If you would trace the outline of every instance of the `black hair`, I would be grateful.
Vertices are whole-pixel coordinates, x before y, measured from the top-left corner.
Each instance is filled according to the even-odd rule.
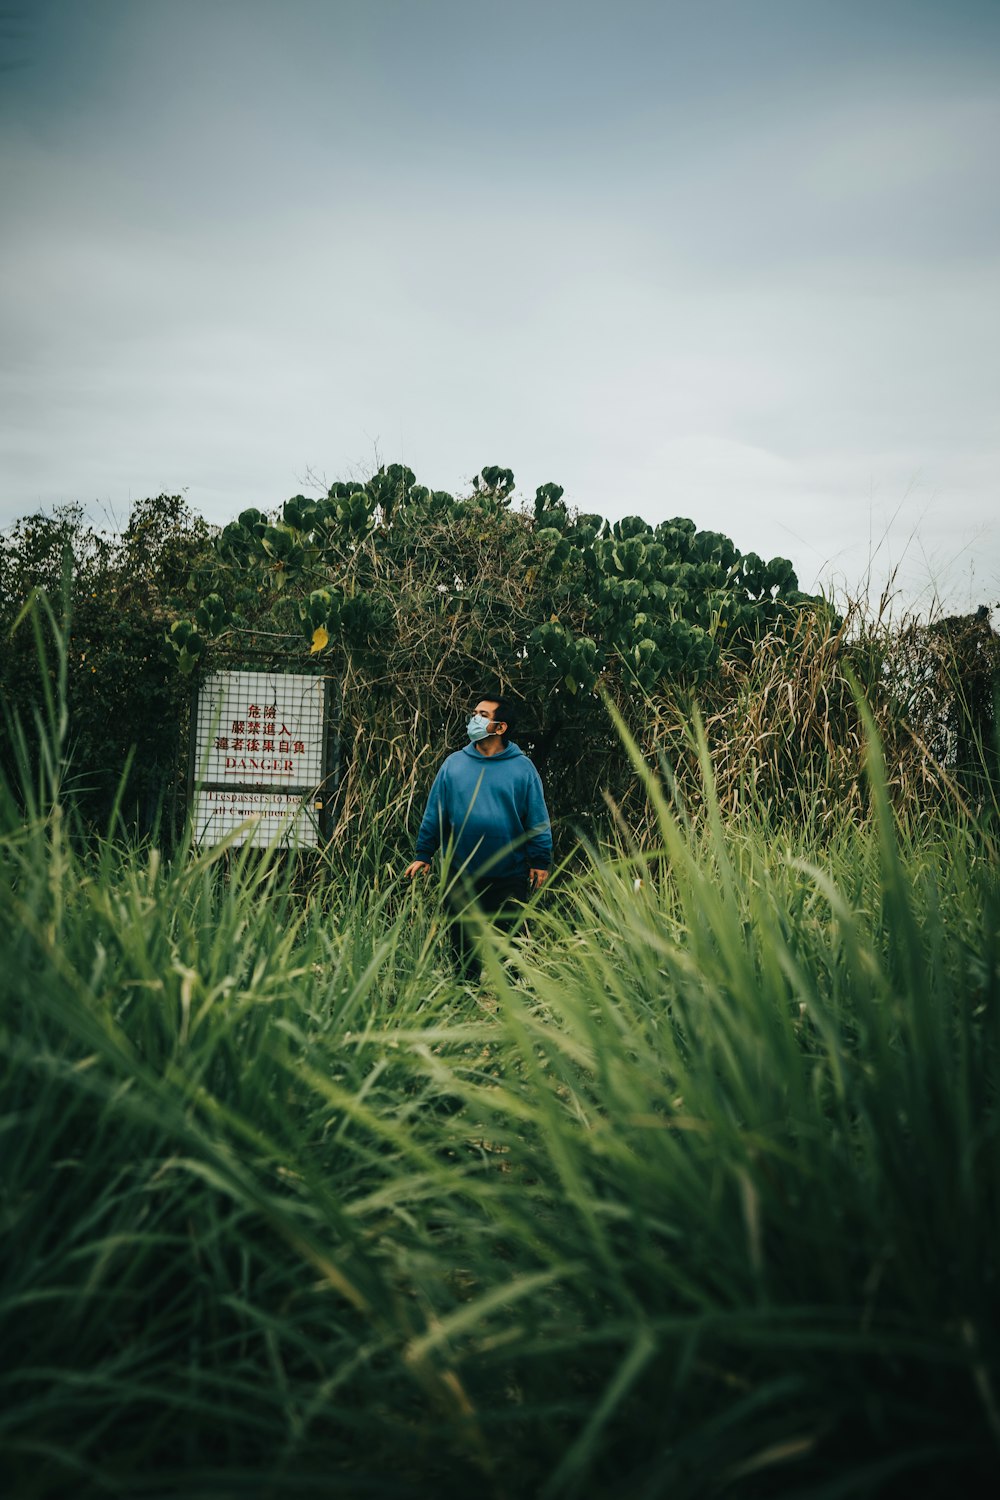
[[[516,721],[516,707],[510,698],[505,698],[500,693],[484,692],[479,700],[497,702],[497,708],[493,716],[494,722],[505,722],[507,730],[501,738],[502,743],[505,747],[508,743]]]

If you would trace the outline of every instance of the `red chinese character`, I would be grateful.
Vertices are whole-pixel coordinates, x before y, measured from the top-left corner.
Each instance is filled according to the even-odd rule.
[[[291,752],[291,742],[288,740],[281,740],[279,743],[278,750],[279,754],[287,754]]]
[[[266,719],[276,719],[276,705],[265,705],[263,712],[263,717]]]
[[[300,754],[305,754],[305,749],[304,742],[301,740],[297,740],[293,742],[293,753]]]
[[[242,738],[237,738],[233,740],[231,748],[235,751],[241,751],[244,747],[244,742]]]
[[[227,750],[229,747],[229,741],[227,736],[220,736],[215,739],[215,748],[218,750]]]
[[[251,704],[248,708],[247,712],[249,717],[258,717],[261,711],[257,705]]]
[[[247,752],[260,752],[260,743],[258,739],[248,739],[246,745]]]
[[[277,731],[279,735],[291,738],[291,732],[283,722],[279,731]]]
[[[274,743],[273,739],[264,739],[262,747],[264,752],[274,752]]]
[[[247,734],[260,734],[260,723],[259,719],[252,719],[247,721]]]
[[[231,726],[231,732],[235,734],[243,734],[245,731],[245,721],[241,720],[233,720]]]

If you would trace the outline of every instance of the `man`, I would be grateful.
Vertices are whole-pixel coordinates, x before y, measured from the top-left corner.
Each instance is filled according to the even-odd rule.
[[[525,902],[530,891],[539,889],[548,877],[552,851],[551,829],[540,778],[533,764],[508,737],[513,715],[509,701],[498,697],[479,699],[466,727],[470,744],[448,756],[435,778],[417,837],[415,858],[404,873],[410,879],[427,870],[436,851],[450,848],[454,876],[449,892],[449,904],[456,919],[449,928],[453,952],[459,971],[475,978],[478,972],[473,933],[459,915],[473,903],[507,929],[513,923],[515,904]]]

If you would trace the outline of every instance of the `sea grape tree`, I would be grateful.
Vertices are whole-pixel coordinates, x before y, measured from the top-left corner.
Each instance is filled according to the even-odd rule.
[[[364,481],[337,481],[321,497],[292,496],[273,516],[248,508],[220,532],[214,556],[192,583],[204,591],[193,620],[176,622],[168,637],[181,670],[192,670],[214,640],[233,627],[244,634],[299,630],[305,652],[390,650],[414,628],[414,612],[439,621],[440,649],[473,655],[478,623],[490,624],[491,662],[503,682],[540,702],[588,697],[602,676],[652,693],[661,683],[697,685],[716,671],[722,649],[749,652],[754,641],[804,607],[822,607],[799,592],[791,561],[741,553],[729,538],[679,517],[653,525],[633,514],[612,523],[598,514],[574,512],[556,483],[538,486],[531,507],[513,508],[514,475],[500,466],[484,466],[463,498],[419,485],[411,469],[393,463]],[[469,629],[455,631],[454,617],[465,612]]]

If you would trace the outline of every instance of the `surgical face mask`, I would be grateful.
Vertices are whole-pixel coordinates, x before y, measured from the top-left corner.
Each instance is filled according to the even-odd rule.
[[[472,715],[467,724],[467,734],[470,741],[475,743],[487,737],[492,721],[484,715],[476,713]]]

